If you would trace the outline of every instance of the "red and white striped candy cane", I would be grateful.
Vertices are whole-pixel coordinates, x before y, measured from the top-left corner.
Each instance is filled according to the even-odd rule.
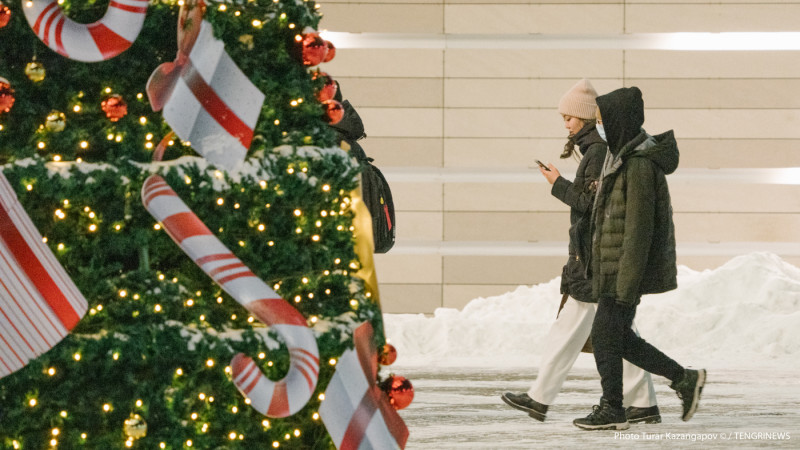
[[[250,358],[240,353],[235,356],[231,364],[235,385],[249,399],[256,410],[269,417],[287,417],[297,412],[307,403],[314,391],[319,375],[319,355],[316,340],[305,319],[293,306],[283,299],[245,266],[205,225],[176,194],[161,176],[151,175],[145,182],[142,189],[142,198],[144,206],[159,222],[176,243],[219,285],[256,317],[277,332],[284,340],[290,353],[290,369],[285,377],[278,381],[269,380]]]
[[[111,0],[106,14],[99,20],[90,24],[77,23],[64,15],[56,0],[23,0],[23,8],[26,19],[36,35],[51,49],[68,58],[86,62],[94,62],[106,60],[116,56],[128,49],[138,36],[143,26],[148,5],[148,0]]]

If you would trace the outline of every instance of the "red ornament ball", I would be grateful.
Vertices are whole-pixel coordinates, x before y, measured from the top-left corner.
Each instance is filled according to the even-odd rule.
[[[321,102],[325,102],[326,100],[330,100],[334,98],[338,89],[337,83],[327,73],[323,72],[316,72],[312,78],[314,80],[320,79],[324,80],[324,84],[317,93],[317,99]]]
[[[116,122],[127,114],[127,105],[122,96],[118,94],[113,94],[101,102],[101,108],[105,113],[107,118],[112,122]]]
[[[395,375],[392,375],[380,384],[381,389],[388,395],[390,403],[397,411],[406,407],[412,402],[414,395],[414,389],[410,381],[404,377]]]
[[[304,66],[315,66],[323,62],[327,54],[328,48],[325,41],[316,33],[307,33],[303,35],[302,44],[302,60]]]
[[[334,45],[329,41],[325,41],[325,42],[327,46],[327,51],[326,55],[323,60],[323,62],[328,62],[332,60],[335,56],[336,52],[336,49]]]
[[[0,77],[0,113],[6,113],[10,111],[15,101],[14,90],[15,89],[11,88],[9,81],[4,78]]]
[[[344,116],[344,109],[343,105],[339,102],[335,100],[327,100],[322,103],[326,110],[326,117],[329,124],[334,125],[340,122]]]
[[[0,28],[7,26],[11,18],[11,10],[8,6],[1,4],[0,5]]]
[[[396,348],[392,345],[387,343],[382,348],[380,353],[378,357],[379,364],[384,365],[390,365],[397,360],[397,352]]]

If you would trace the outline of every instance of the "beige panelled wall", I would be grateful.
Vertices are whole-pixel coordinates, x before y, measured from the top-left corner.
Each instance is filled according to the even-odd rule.
[[[437,307],[462,307],[473,298],[498,294],[558,277],[566,256],[568,209],[549,194],[549,186],[531,165],[534,158],[552,162],[569,178],[578,163],[558,158],[567,134],[555,105],[562,94],[580,78],[590,78],[600,94],[624,86],[639,86],[645,95],[646,129],[653,134],[674,128],[681,152],[681,167],[670,178],[677,232],[679,263],[697,270],[716,267],[735,255],[758,250],[771,251],[800,266],[800,184],[772,181],[763,169],[800,167],[800,50],[669,50],[608,45],[592,46],[592,38],[617,38],[644,33],[800,31],[800,1],[552,0],[548,1],[330,0],[319,3],[324,16],[320,29],[394,38],[392,49],[373,46],[338,47],[336,58],[321,67],[339,81],[344,95],[362,115],[368,136],[361,144],[390,180],[398,215],[398,243],[392,251],[376,258],[384,312],[432,313]],[[536,48],[503,44],[505,36],[558,37],[550,49],[545,38]],[[419,45],[420,36],[443,42],[458,36],[474,39],[472,45]]]

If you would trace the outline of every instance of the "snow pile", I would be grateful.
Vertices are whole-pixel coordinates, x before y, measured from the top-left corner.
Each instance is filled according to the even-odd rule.
[[[800,269],[769,253],[753,253],[734,258],[719,268],[699,272],[680,265],[678,273],[678,289],[662,294],[645,296],[637,311],[636,324],[642,336],[681,364],[695,367],[712,365],[745,368],[779,367],[784,368],[800,368]],[[559,292],[560,278],[534,286],[522,286],[501,296],[474,299],[461,310],[440,307],[432,316],[403,314],[386,314],[385,321],[387,338],[398,350],[398,365],[408,366],[429,365],[500,367],[525,367],[538,364],[545,335],[554,321],[561,296]],[[593,357],[583,354],[577,364],[593,366]]]

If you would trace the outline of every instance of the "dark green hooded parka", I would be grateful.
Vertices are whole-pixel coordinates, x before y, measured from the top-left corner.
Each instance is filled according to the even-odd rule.
[[[672,130],[652,137],[641,128],[644,122],[644,107],[641,92],[637,87],[619,89],[597,98],[609,149],[605,162],[598,193],[593,210],[593,237],[591,269],[593,280],[593,293],[596,299],[612,298],[618,303],[629,306],[637,305],[642,295],[669,291],[677,287],[675,240],[671,201],[665,175],[675,172],[679,161],[678,149]]]

